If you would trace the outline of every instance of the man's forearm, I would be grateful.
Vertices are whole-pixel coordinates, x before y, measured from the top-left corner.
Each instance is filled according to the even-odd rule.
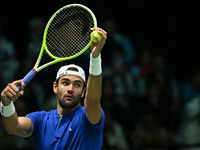
[[[101,90],[102,86],[102,77],[101,75],[97,76],[89,75],[88,80],[87,87],[86,98],[88,102],[93,102],[95,101],[100,103],[100,101],[102,90],[101,92],[102,88]]]
[[[12,105],[12,103],[11,101],[4,97],[2,101],[1,102],[4,108],[3,107],[3,112],[1,112],[2,116],[2,120],[6,130],[8,134],[12,134],[24,137],[30,137],[32,135],[33,129],[33,125],[30,119],[26,117],[18,117],[17,113],[14,108],[14,112],[13,113],[12,109],[9,109],[9,105],[11,105]],[[7,105],[5,104],[9,104]]]
[[[14,134],[14,131],[17,125],[18,121],[18,117],[16,111],[12,116],[8,117],[3,117],[2,115],[2,120],[6,130],[8,134]]]
[[[101,96],[101,85],[102,79],[101,75],[97,76],[89,75],[87,86],[87,90],[84,103],[85,108],[86,112],[86,115],[89,121],[93,124],[98,124],[100,122],[101,118],[101,106],[100,102]]]
[[[14,133],[13,132],[13,130],[17,124],[18,120],[18,117],[16,112],[15,109],[13,102],[7,98],[2,98],[1,101],[1,108],[2,120],[7,132],[10,134]]]

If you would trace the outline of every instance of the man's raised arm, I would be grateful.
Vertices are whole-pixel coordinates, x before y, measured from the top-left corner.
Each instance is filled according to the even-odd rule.
[[[102,71],[101,64],[101,55],[100,53],[105,43],[107,38],[107,34],[103,29],[99,28],[93,28],[90,30],[95,30],[100,34],[102,38],[101,40],[96,36],[94,34],[94,37],[97,41],[97,43],[92,43],[91,50],[90,60],[89,75],[87,83],[87,87],[86,92],[84,104],[87,118],[93,124],[97,124],[100,122],[101,118],[101,102],[100,104],[101,94],[102,77],[101,75]]]

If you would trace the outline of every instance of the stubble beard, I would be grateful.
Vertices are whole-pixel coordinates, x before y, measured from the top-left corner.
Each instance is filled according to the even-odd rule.
[[[67,102],[63,99],[65,98],[59,98],[59,96],[57,96],[58,100],[58,101],[60,105],[63,109],[72,109],[76,107],[76,106],[80,104],[81,99],[81,95],[82,94],[78,95],[75,97],[74,95],[74,100],[70,103],[65,103]]]

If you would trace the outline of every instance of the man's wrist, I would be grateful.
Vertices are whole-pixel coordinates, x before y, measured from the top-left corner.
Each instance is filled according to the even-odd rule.
[[[1,103],[5,106],[9,105],[9,104],[13,101],[8,98],[9,97],[4,96],[1,96]]]
[[[13,101],[11,101],[9,105],[6,106],[2,104],[2,100],[0,104],[0,109],[2,116],[7,117],[9,117],[13,115],[15,111],[15,107],[13,103]]]
[[[94,58],[92,52],[90,56],[90,60],[89,73],[92,75],[97,76],[101,74],[102,73],[101,60],[101,54],[95,55],[94,54]]]
[[[91,53],[92,58],[96,58],[99,57],[100,53]]]

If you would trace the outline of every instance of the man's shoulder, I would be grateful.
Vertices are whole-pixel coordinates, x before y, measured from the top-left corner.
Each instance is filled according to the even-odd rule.
[[[43,110],[42,111],[38,111],[34,112],[31,113],[26,115],[26,117],[30,117],[28,118],[33,117],[41,117],[42,118],[50,116],[54,116],[54,115],[56,112],[56,110],[47,111]]]

